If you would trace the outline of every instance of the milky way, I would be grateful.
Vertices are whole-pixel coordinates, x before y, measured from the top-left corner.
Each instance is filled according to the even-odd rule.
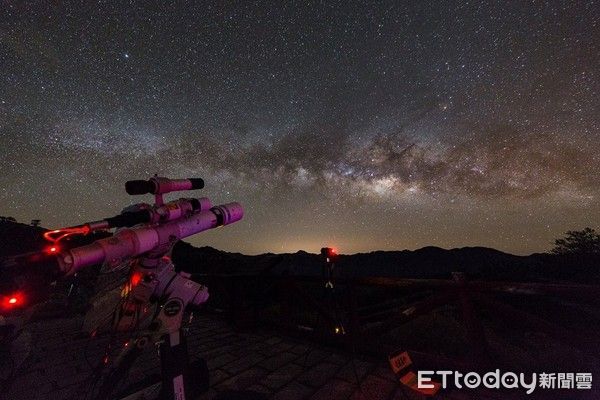
[[[217,203],[239,200],[246,208],[246,218],[238,224],[190,239],[191,243],[250,253],[306,250],[314,252],[327,243],[345,252],[413,248],[429,245],[452,247],[483,245],[521,254],[547,250],[564,231],[600,224],[600,82],[600,4],[593,2],[464,2],[360,3],[252,4],[245,2],[225,4],[172,3],[128,5],[102,2],[88,7],[3,1],[0,7],[0,214],[25,222],[38,217],[48,228],[74,224],[112,215],[128,204],[151,199],[127,197],[122,187],[125,180],[146,178],[156,173],[174,177],[204,177],[207,185],[202,193]]]

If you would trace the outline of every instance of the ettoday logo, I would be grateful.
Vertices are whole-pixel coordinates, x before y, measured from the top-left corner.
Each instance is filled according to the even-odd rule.
[[[483,387],[490,389],[522,389],[529,395],[538,388],[547,389],[591,389],[592,385],[592,373],[533,373],[529,374],[509,372],[502,372],[498,369],[482,374],[476,372],[460,373],[462,372],[445,370],[439,371],[418,371],[417,376],[417,385],[419,389],[431,389],[435,387],[434,382],[441,382],[441,387],[446,388],[451,384],[458,389],[472,389]]]

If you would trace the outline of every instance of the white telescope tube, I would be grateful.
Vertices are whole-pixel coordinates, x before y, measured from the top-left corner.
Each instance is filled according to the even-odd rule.
[[[183,219],[175,220],[162,224],[150,226],[143,226],[119,230],[111,237],[98,240],[91,244],[64,251],[59,254],[58,258],[61,269],[68,276],[86,267],[106,262],[112,265],[118,264],[124,260],[143,254],[183,238],[188,237],[206,230],[236,222],[243,218],[243,207],[235,202],[213,207],[205,211],[201,211]]]

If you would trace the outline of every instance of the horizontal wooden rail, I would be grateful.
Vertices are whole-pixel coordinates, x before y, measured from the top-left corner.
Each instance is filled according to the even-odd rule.
[[[451,279],[411,279],[395,277],[335,277],[335,290],[325,287],[326,279],[322,276],[313,275],[235,274],[193,274],[191,278],[206,284],[212,289],[223,291],[221,298],[230,309],[232,315],[248,315],[248,309],[257,320],[289,330],[299,326],[305,327],[303,332],[322,342],[331,342],[358,349],[377,349],[382,352],[389,351],[391,344],[382,342],[382,335],[418,317],[429,315],[439,309],[458,310],[466,333],[472,363],[482,365],[488,357],[488,345],[484,336],[479,307],[483,307],[499,317],[510,321],[516,318],[530,329],[553,333],[551,337],[564,342],[575,339],[594,352],[600,349],[600,340],[593,338],[588,340],[560,325],[524,311],[516,309],[505,303],[507,295],[525,296],[538,296],[542,301],[569,298],[578,300],[578,304],[595,303],[600,299],[600,285],[561,283],[489,281],[479,280],[469,281],[463,273],[454,273]],[[302,319],[314,322],[307,330],[306,322],[300,323]],[[343,324],[342,335],[338,327]]]

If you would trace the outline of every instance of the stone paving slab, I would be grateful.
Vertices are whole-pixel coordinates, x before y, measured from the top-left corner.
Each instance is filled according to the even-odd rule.
[[[296,379],[305,370],[300,366],[294,363],[283,366],[277,370],[272,372],[263,379],[261,383],[273,392],[277,391]]]
[[[355,386],[345,381],[338,379],[330,379],[309,398],[312,400],[326,400],[334,398],[342,399],[343,398],[348,398],[351,394],[355,392]]]

